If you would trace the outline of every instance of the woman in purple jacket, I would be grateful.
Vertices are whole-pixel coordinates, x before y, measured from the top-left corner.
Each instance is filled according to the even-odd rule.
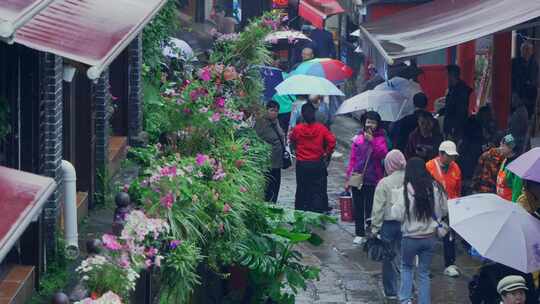
[[[346,174],[346,189],[352,188],[353,203],[353,207],[355,219],[355,230],[356,236],[353,242],[356,244],[362,244],[366,239],[366,220],[370,218],[372,209],[375,187],[384,174],[383,161],[388,151],[384,130],[381,127],[381,117],[376,111],[370,111],[364,114],[364,123],[362,131],[355,137],[352,144],[349,163]],[[359,188],[355,186],[349,186],[349,181],[352,174],[363,174],[363,185]]]

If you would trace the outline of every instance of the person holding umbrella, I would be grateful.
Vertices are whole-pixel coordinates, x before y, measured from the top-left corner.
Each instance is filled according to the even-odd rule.
[[[458,155],[459,157],[455,143],[451,141],[443,141],[439,147],[439,156],[426,163],[426,167],[435,180],[441,184],[446,192],[450,200],[461,196],[461,185],[462,181],[461,174],[461,170],[455,160]],[[451,231],[443,238],[445,267],[444,274],[450,277],[456,277],[460,275],[460,270],[455,264],[456,255],[455,250],[455,237],[452,231]]]

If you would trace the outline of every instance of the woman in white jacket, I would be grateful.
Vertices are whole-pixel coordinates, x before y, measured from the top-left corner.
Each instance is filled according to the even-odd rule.
[[[446,216],[448,212],[447,203],[447,196],[442,186],[434,180],[426,169],[424,160],[416,157],[409,160],[405,170],[403,200],[394,205],[393,210],[402,215],[402,224],[401,229],[403,236],[401,244],[401,283],[399,295],[400,304],[412,304],[415,256],[418,256],[418,289],[419,293],[418,304],[431,304],[430,283],[430,268],[437,236],[436,231],[442,217]]]

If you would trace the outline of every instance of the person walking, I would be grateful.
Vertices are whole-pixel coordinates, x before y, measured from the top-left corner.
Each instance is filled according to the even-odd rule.
[[[391,211],[393,205],[396,201],[396,196],[402,195],[406,161],[405,157],[401,151],[396,149],[389,152],[384,159],[384,166],[387,176],[380,180],[375,189],[371,223],[372,235],[376,236],[380,234],[380,238],[389,244],[396,254],[394,260],[383,261],[382,266],[383,292],[387,299],[397,299],[400,256],[399,251],[401,240],[401,218],[394,216]]]
[[[277,203],[281,180],[281,172],[283,165],[283,157],[285,138],[285,134],[278,121],[278,114],[280,106],[277,102],[271,100],[267,102],[265,115],[256,120],[254,128],[258,136],[271,146],[271,166],[269,170],[266,174],[267,182],[265,192],[265,201]]]
[[[362,129],[354,140],[351,149],[349,162],[346,174],[346,178],[345,189],[352,188],[353,204],[353,208],[355,220],[355,232],[356,236],[352,242],[356,244],[363,244],[366,240],[366,226],[368,226],[368,220],[371,216],[375,187],[382,178],[384,173],[383,169],[382,162],[388,151],[385,134],[381,126],[381,116],[376,112],[370,111],[365,113],[364,117],[365,121]]]
[[[505,199],[509,201],[516,202],[519,197],[522,193],[523,184],[523,180],[518,176],[506,168],[510,163],[518,157],[516,150],[518,146],[514,144],[514,147],[511,154],[505,158],[502,162],[497,174],[496,183],[496,194]],[[504,136],[515,143],[516,141],[514,137],[510,134]]]
[[[324,29],[313,28],[309,34],[309,36],[315,45],[315,49],[316,49],[315,53],[317,58],[336,58],[336,49],[334,41],[333,36],[330,32]]]
[[[413,288],[415,257],[418,256],[418,265],[417,274],[418,304],[431,304],[430,269],[436,241],[436,231],[439,221],[448,214],[447,201],[447,196],[441,184],[434,179],[426,169],[425,163],[421,158],[415,157],[409,160],[406,166],[403,187],[403,198],[395,204],[392,211],[401,215],[401,229],[403,236],[401,243],[401,282],[399,294],[400,303],[407,304],[413,304]]]
[[[504,160],[505,159],[512,156],[515,145],[514,138],[510,135],[506,135],[501,141],[499,147],[492,148],[481,155],[479,159],[473,175],[471,188],[473,193],[496,193],[497,176]]]
[[[330,128],[330,115],[328,105],[322,100],[322,96],[318,95],[307,95],[307,101],[303,98],[298,100],[296,105],[294,105],[294,109],[292,112],[290,122],[290,128],[295,128],[296,124],[302,122],[303,120],[301,113],[301,109],[302,105],[308,102],[312,104],[316,111],[316,121],[324,125],[328,128]]]
[[[450,200],[461,196],[461,184],[462,182],[461,171],[458,165],[455,161],[456,157],[459,156],[455,143],[451,141],[443,141],[439,147],[439,156],[426,163],[426,167],[428,171],[436,181],[442,185]],[[455,244],[455,234],[450,230],[443,239],[443,244],[445,268],[444,274],[450,277],[456,277],[460,275],[460,270],[455,264],[456,255]]]
[[[434,121],[433,116],[428,111],[417,111],[416,115],[418,122],[418,127],[410,134],[405,151],[406,158],[419,157],[425,160],[423,161],[428,161],[437,156],[437,151],[440,144],[443,140],[438,128],[435,128],[436,121]]]
[[[302,106],[302,114],[303,122],[295,126],[290,135],[290,142],[296,152],[296,179],[297,185],[295,197],[295,209],[300,210],[317,212],[321,213],[326,211],[328,205],[326,192],[324,193],[326,177],[326,164],[325,159],[329,158],[333,152],[336,144],[335,136],[326,127],[315,120],[315,115],[316,111],[311,103],[307,103]]]
[[[521,276],[511,275],[505,277],[499,282],[497,286],[497,290],[502,300],[501,304],[525,304],[527,299],[526,294],[528,290],[526,283],[526,280]]]
[[[448,92],[446,96],[445,106],[437,112],[441,115],[444,115],[443,132],[446,139],[452,140],[458,144],[462,138],[465,124],[466,124],[468,116],[469,98],[472,90],[464,81],[460,79],[460,68],[456,65],[447,65],[448,85]]]

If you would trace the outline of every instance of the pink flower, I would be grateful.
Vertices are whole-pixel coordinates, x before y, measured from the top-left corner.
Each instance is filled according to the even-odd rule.
[[[231,207],[229,204],[225,203],[223,209],[223,213],[227,214],[228,213],[230,212],[232,208]]]
[[[109,234],[104,234],[102,237],[102,241],[105,247],[110,250],[115,251],[122,249],[122,245],[118,242],[116,236]]]
[[[171,209],[175,200],[173,193],[170,190],[166,195],[160,198],[160,202],[162,206],[166,207],[167,209]]]
[[[192,113],[191,109],[188,108],[184,108],[183,111],[185,114],[191,114]]]
[[[223,223],[220,223],[218,227],[218,230],[220,234],[223,234],[225,232],[225,228]]]
[[[218,181],[223,179],[224,177],[225,179],[226,174],[223,169],[221,165],[219,165],[214,173],[213,177],[211,178],[215,181]]]
[[[123,189],[122,188],[123,192],[128,192],[129,190],[130,185],[128,184],[124,184]]]
[[[130,259],[127,253],[122,253],[121,257],[120,258],[119,263],[120,267],[125,268],[129,268],[130,266]]]
[[[211,71],[209,67],[203,67],[199,72],[199,76],[203,81],[207,82],[211,80],[212,75]]]
[[[226,99],[223,97],[217,97],[215,101],[215,105],[219,108],[223,108],[225,105]]]
[[[173,166],[168,166],[170,167],[165,167],[160,170],[160,175],[162,176],[166,176],[173,177],[177,175],[177,168]]]
[[[196,157],[196,163],[198,166],[202,166],[203,165],[209,160],[209,156],[205,155],[206,154],[202,154],[198,153]]]
[[[214,112],[210,118],[211,123],[212,122],[216,122],[220,121],[221,117],[221,114],[218,112]]]
[[[150,258],[153,257],[157,255],[158,251],[156,248],[151,247],[146,250],[146,256]]]
[[[152,265],[152,261],[150,259],[146,259],[145,262],[145,264],[146,268],[150,268]]]
[[[171,242],[170,240],[169,247],[171,249],[175,249],[181,245],[182,243],[182,241],[180,240],[172,240]]]
[[[246,193],[248,190],[248,189],[244,187],[240,187],[239,191],[242,193]]]

